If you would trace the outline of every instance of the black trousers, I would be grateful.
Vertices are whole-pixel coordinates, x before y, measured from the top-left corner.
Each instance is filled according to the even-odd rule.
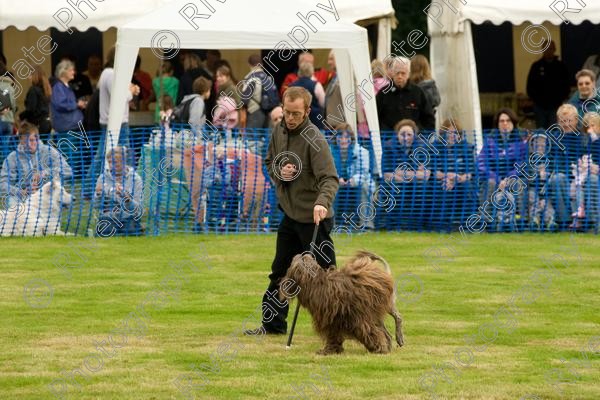
[[[286,273],[294,256],[310,250],[310,245],[315,225],[311,223],[301,223],[294,220],[285,215],[280,224],[277,232],[276,253],[272,265],[272,271],[269,275],[270,283],[264,296],[262,305],[263,317],[262,321],[263,325],[268,332],[283,333],[287,332],[287,318],[289,306],[287,301],[278,300],[279,284]],[[330,233],[333,226],[333,218],[328,218],[320,222],[317,235],[314,254],[317,261],[321,267],[326,268],[332,265],[336,265],[335,254]]]

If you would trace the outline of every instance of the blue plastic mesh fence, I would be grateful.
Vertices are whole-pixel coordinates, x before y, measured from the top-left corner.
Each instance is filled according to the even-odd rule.
[[[0,235],[5,236],[35,236],[60,234],[110,236],[153,235],[180,232],[208,233],[273,232],[283,216],[264,165],[270,136],[269,130],[252,130],[196,134],[183,126],[174,126],[170,132],[158,129],[122,129],[117,146],[106,156],[106,138],[103,132],[56,134],[46,143],[19,142],[13,137],[0,137],[0,155],[2,162],[0,179]],[[382,132],[381,175],[376,167],[375,153],[370,139],[359,138],[358,142],[344,140],[338,135],[327,134],[340,183],[334,206],[337,231],[386,230],[496,232],[576,230],[597,231],[599,224],[598,142],[592,142],[587,136],[538,132],[516,132],[506,135],[486,131],[480,144],[474,131],[461,134],[450,132],[415,136]]]

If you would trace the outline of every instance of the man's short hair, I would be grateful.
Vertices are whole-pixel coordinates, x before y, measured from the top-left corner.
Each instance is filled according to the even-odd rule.
[[[192,88],[193,92],[201,95],[211,89],[211,81],[204,77],[198,77],[193,81]]]
[[[305,105],[305,109],[308,109],[310,107],[312,100],[312,95],[303,87],[294,86],[287,88],[283,95],[282,101],[284,104],[287,97],[290,101],[294,101],[300,98],[302,99]]]
[[[576,73],[576,80],[578,80],[582,77],[588,76],[594,83],[596,80],[596,74],[591,70],[587,69],[583,69]]]
[[[310,59],[313,64],[314,62],[314,56],[312,53],[308,52],[303,52],[299,55],[298,60],[298,65],[299,65],[304,62],[310,62],[306,59]]]
[[[561,116],[570,115],[578,116],[578,111],[576,107],[574,105],[570,104],[562,104],[558,109],[555,116],[559,117],[559,121]]]
[[[299,77],[306,77],[311,78],[314,73],[314,68],[313,64],[307,62],[303,62],[299,67],[298,74]]]
[[[418,128],[416,124],[413,120],[407,119],[403,119],[398,122],[394,127],[394,129],[397,133],[401,128],[405,126],[408,126],[412,128],[415,135],[418,133]]]

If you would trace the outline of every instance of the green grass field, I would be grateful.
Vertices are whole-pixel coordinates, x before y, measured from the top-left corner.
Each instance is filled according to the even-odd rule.
[[[284,336],[241,337],[241,327],[255,328],[260,304],[274,250],[274,235],[201,236],[183,235],[154,238],[116,238],[92,242],[84,238],[1,239],[2,255],[0,346],[0,399],[425,399],[436,398],[459,399],[600,399],[600,240],[598,236],[540,235],[480,235],[467,237],[426,234],[380,234],[338,238],[338,264],[356,250],[365,247],[384,256],[391,264],[399,290],[398,307],[404,318],[405,346],[387,355],[371,355],[357,342],[347,341],[343,355],[325,357],[314,354],[322,346],[312,329],[307,311],[301,311],[292,349],[286,352]]]

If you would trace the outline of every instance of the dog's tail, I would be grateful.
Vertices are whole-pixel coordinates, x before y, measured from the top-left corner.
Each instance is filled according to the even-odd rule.
[[[394,285],[392,297],[392,301],[388,313],[394,318],[395,324],[395,336],[397,344],[401,347],[404,345],[404,338],[402,330],[402,318],[396,307],[397,291],[396,285]],[[362,258],[367,258],[373,261],[380,261],[383,265],[385,270],[388,274],[393,275],[390,267],[386,260],[380,256],[371,252],[365,250],[357,251],[356,257],[357,259]]]
[[[390,267],[386,260],[380,256],[374,253],[365,250],[361,250],[356,253],[356,258],[362,258],[364,257],[369,259],[373,261],[379,261],[383,264],[384,268],[384,269],[388,274],[392,275],[392,272]]]

